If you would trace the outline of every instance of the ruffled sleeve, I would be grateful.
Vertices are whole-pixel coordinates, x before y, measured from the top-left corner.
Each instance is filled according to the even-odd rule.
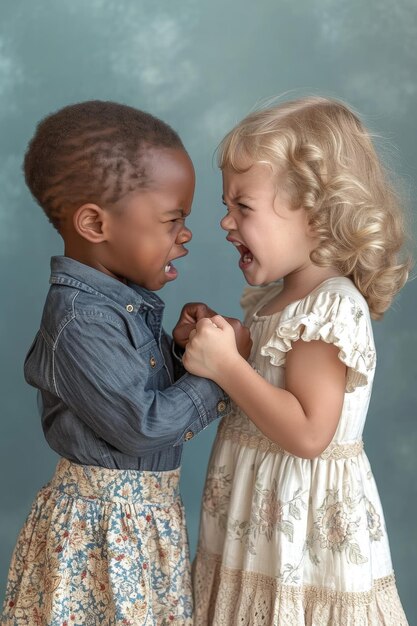
[[[249,324],[253,316],[262,306],[266,302],[279,293],[282,289],[282,283],[272,283],[265,286],[259,287],[246,287],[243,292],[240,300],[240,304],[244,312],[245,324]]]
[[[301,301],[290,304],[283,310],[274,333],[261,349],[261,355],[269,357],[272,365],[281,366],[285,364],[286,354],[292,347],[292,343],[300,338],[304,341],[322,340],[333,344],[339,348],[338,357],[348,368],[346,391],[350,392],[367,384],[375,368],[376,358],[369,315],[365,302],[344,293],[323,291],[309,296]]]

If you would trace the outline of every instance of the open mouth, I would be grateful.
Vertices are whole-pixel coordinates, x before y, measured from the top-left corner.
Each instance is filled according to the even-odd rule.
[[[176,277],[178,272],[177,271],[175,267],[170,260],[166,265],[164,269],[165,274],[169,277]]]
[[[243,244],[237,241],[232,241],[232,243],[237,249],[240,255],[239,266],[242,269],[246,269],[252,262],[254,257],[252,253],[249,248],[248,248]]]
[[[184,253],[180,255],[174,259],[168,261],[164,268],[165,275],[169,278],[173,279],[177,277],[178,273],[177,269],[175,267],[172,262],[172,260],[178,259],[183,257],[187,255],[188,254],[188,250],[184,250]]]

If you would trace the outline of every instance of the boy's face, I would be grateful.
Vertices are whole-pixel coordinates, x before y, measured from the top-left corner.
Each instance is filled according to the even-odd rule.
[[[184,246],[192,237],[192,233],[185,225],[185,218],[190,214],[195,184],[194,168],[188,154],[182,149],[155,148],[150,153],[146,163],[149,181],[147,188],[134,191],[127,195],[108,212],[106,268],[110,273],[118,278],[127,279],[149,290],[155,291],[161,289],[166,283],[175,279],[178,273],[172,262],[189,253]]]

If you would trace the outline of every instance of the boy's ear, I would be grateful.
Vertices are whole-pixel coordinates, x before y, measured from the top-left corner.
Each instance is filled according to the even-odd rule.
[[[106,240],[106,212],[98,205],[91,203],[86,203],[78,208],[73,215],[73,224],[74,228],[79,235],[91,243],[100,243]]]

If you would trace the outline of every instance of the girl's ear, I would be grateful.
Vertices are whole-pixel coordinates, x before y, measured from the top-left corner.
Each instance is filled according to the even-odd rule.
[[[101,243],[107,239],[106,234],[106,222],[107,214],[100,206],[92,203],[87,203],[79,207],[73,214],[73,224],[74,228],[79,235],[91,243]]]

